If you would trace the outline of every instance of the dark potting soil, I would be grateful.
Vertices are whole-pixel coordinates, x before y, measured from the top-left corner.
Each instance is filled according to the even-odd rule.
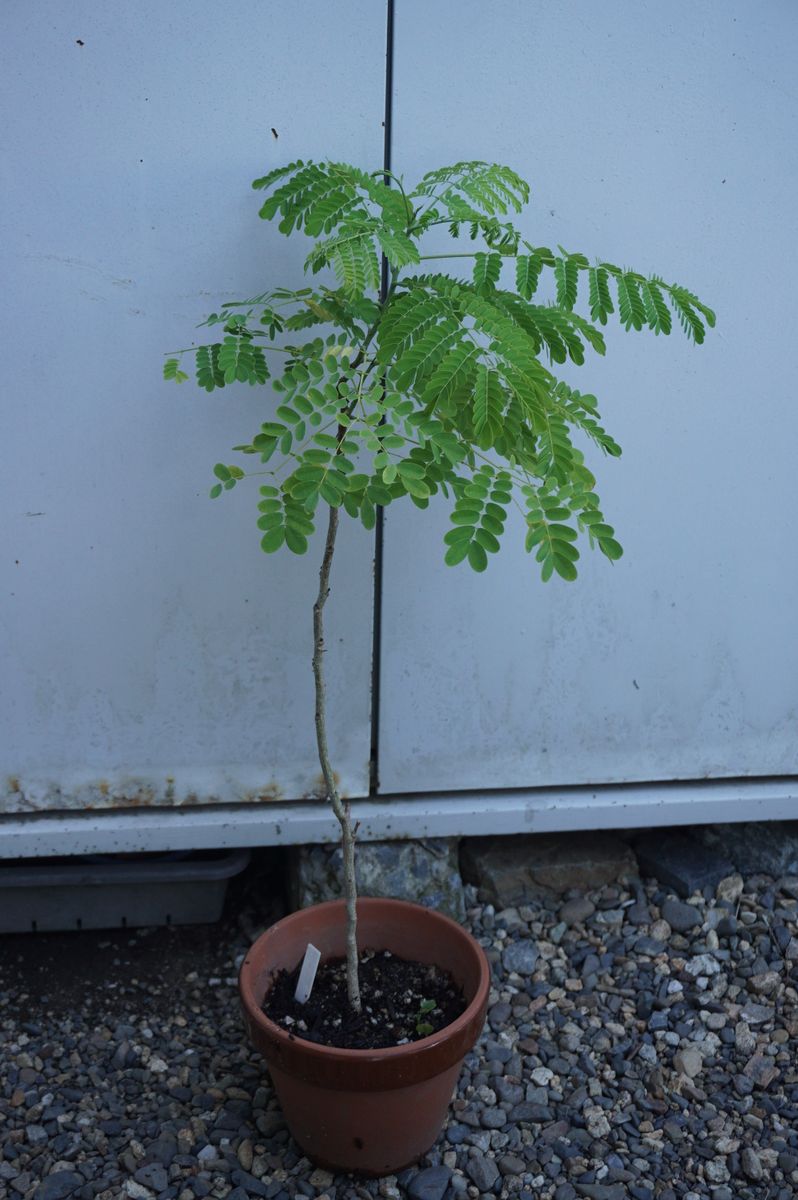
[[[263,1002],[263,1013],[294,1036],[324,1045],[356,1049],[384,1048],[416,1041],[451,1024],[467,1007],[463,994],[449,974],[436,966],[402,959],[386,951],[364,951],[360,957],[360,984],[362,1011],[358,1014],[350,1006],[347,995],[345,959],[341,958],[327,960],[320,965],[309,1000],[302,1005],[293,998],[301,964],[292,973],[283,969],[276,973]]]

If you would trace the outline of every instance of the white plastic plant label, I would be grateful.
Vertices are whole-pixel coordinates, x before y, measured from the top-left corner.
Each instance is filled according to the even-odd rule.
[[[295,1000],[303,1005],[308,999],[312,990],[321,956],[319,951],[312,943],[308,943],[295,991]]]

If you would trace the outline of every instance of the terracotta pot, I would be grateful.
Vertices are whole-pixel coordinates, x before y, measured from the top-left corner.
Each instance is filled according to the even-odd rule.
[[[323,958],[343,956],[345,948],[344,901],[333,901],[301,910],[276,923],[254,943],[242,965],[238,984],[249,1038],[266,1059],[289,1129],[302,1150],[317,1163],[337,1170],[376,1176],[390,1174],[413,1163],[432,1146],[441,1130],[465,1054],[473,1047],[482,1029],[488,1001],[490,969],[482,949],[467,931],[443,914],[403,901],[364,898],[358,901],[358,942],[361,949],[389,950],[399,956],[436,965],[448,971],[463,990],[468,1003],[465,1012],[449,1026],[412,1044],[376,1050],[356,1050],[322,1046],[291,1036],[260,1010],[273,973],[282,968],[295,969],[311,940],[320,950]]]

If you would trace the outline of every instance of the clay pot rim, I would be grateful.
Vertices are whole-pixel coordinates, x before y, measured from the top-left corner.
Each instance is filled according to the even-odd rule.
[[[406,1044],[374,1049],[357,1049],[327,1046],[291,1035],[263,1012],[255,994],[255,976],[250,959],[255,948],[277,930],[301,917],[303,913],[310,911],[335,913],[345,918],[345,900],[326,901],[289,914],[271,926],[252,944],[239,970],[239,992],[247,1017],[258,1026],[267,1037],[295,1053],[300,1049],[319,1057],[329,1064],[350,1064],[425,1057],[438,1045],[449,1042],[466,1033],[468,1027],[481,1022],[480,1013],[486,1008],[491,982],[490,968],[483,949],[466,929],[445,914],[410,901],[386,898],[364,897],[357,900],[358,909],[389,905],[393,908],[420,913],[440,927],[442,932],[466,940],[479,966],[479,983],[473,998],[459,1017],[435,1033]]]

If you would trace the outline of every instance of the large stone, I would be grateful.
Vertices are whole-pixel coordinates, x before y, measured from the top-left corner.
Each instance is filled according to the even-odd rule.
[[[758,1086],[766,1089],[774,1079],[778,1078],[780,1073],[770,1057],[762,1054],[754,1054],[748,1061],[744,1068],[744,1074]]]
[[[728,859],[745,876],[762,873],[775,877],[798,875],[798,822],[743,822],[738,824],[713,825],[700,828],[699,835],[704,845]]]
[[[584,1115],[588,1132],[592,1138],[599,1140],[606,1137],[610,1132],[611,1127],[604,1111],[600,1106],[587,1106],[584,1110]]]
[[[750,1147],[744,1147],[741,1153],[741,1164],[743,1173],[751,1180],[755,1182],[761,1181],[764,1176],[764,1170],[761,1162],[755,1150]]]
[[[85,1185],[85,1178],[76,1172],[65,1170],[53,1172],[45,1177],[39,1184],[34,1194],[34,1200],[65,1200]]]
[[[124,1194],[134,1200],[152,1200],[154,1193],[148,1188],[133,1179],[126,1179],[124,1186]]]
[[[143,1163],[159,1163],[168,1168],[177,1154],[177,1143],[175,1139],[167,1134],[150,1143],[146,1148]]]
[[[585,896],[574,898],[563,904],[559,912],[559,920],[569,926],[583,923],[595,913],[595,905]]]
[[[775,1012],[774,1008],[751,1001],[747,1001],[740,1011],[740,1017],[750,1025],[757,1025],[766,1023],[773,1019]]]
[[[699,1050],[693,1047],[688,1047],[678,1051],[674,1057],[674,1065],[675,1069],[688,1078],[692,1079],[696,1077],[701,1073],[703,1066],[703,1058]]]
[[[465,839],[461,844],[461,867],[465,878],[479,887],[486,899],[500,909],[523,903],[528,898],[551,892],[561,893],[571,889],[589,890],[619,880],[637,876],[635,857],[625,842],[608,834],[594,833],[563,833]]]
[[[502,1175],[511,1177],[515,1176],[519,1176],[525,1173],[527,1168],[525,1160],[514,1154],[504,1154],[497,1160],[497,1164]]]
[[[461,922],[465,919],[465,903],[458,863],[457,841],[453,839],[425,839],[401,841],[359,843],[356,856],[356,875],[359,895],[410,900],[443,912]],[[342,893],[342,853],[340,847],[322,846],[301,846],[292,854],[289,869],[289,887],[292,906],[296,909],[340,897]]]
[[[668,898],[664,902],[661,910],[663,919],[668,922],[672,929],[680,933],[684,933],[699,927],[702,923],[701,915],[696,907],[672,898]]]
[[[553,1118],[552,1109],[547,1105],[532,1101],[524,1101],[513,1108],[510,1114],[511,1121],[519,1123],[527,1123],[542,1124],[550,1122]]]
[[[266,1197],[268,1193],[267,1185],[253,1175],[242,1169],[231,1171],[231,1180],[234,1185],[243,1189],[249,1197]]]
[[[716,889],[716,896],[719,901],[724,901],[730,904],[736,904],[740,898],[744,890],[744,882],[741,876],[737,872],[719,882]]]
[[[653,876],[663,884],[670,887],[684,898],[709,886],[714,890],[720,880],[732,874],[734,868],[730,861],[695,838],[679,832],[659,830],[644,835],[635,842],[635,849],[641,872]]]
[[[685,964],[685,971],[695,978],[702,975],[707,976],[712,976],[717,974],[722,970],[719,961],[710,954],[706,953],[702,953],[691,957]]]
[[[756,1036],[752,1032],[747,1022],[741,1019],[734,1027],[735,1046],[739,1052],[749,1055],[755,1050],[757,1042]]]
[[[624,1185],[620,1182],[615,1182],[610,1184],[600,1183],[587,1184],[579,1183],[575,1184],[577,1194],[585,1200],[625,1200],[629,1193],[625,1189]]]
[[[538,947],[535,942],[529,939],[522,939],[507,944],[502,954],[502,964],[506,971],[515,973],[521,976],[530,976],[534,969],[539,955]]]
[[[780,988],[782,981],[782,977],[778,971],[769,970],[764,972],[758,973],[751,976],[748,981],[749,988],[756,993],[764,995],[769,995]]]
[[[485,1156],[480,1153],[466,1161],[465,1170],[471,1180],[482,1193],[491,1190],[500,1176],[498,1167],[494,1159]]]
[[[439,1165],[423,1169],[411,1179],[407,1186],[407,1195],[413,1200],[442,1200],[452,1176],[452,1170],[444,1165]]]
[[[134,1175],[135,1181],[157,1193],[166,1189],[169,1183],[167,1171],[161,1164],[153,1163],[144,1166],[137,1170]]]

